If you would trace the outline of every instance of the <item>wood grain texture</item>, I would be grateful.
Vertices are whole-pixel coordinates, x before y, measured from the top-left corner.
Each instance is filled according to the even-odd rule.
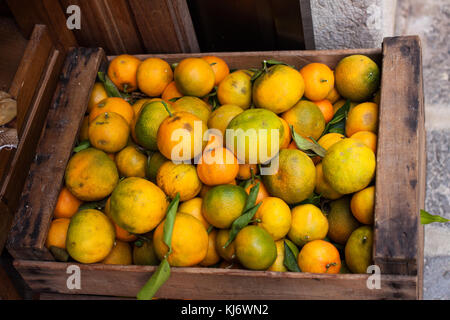
[[[44,245],[57,197],[62,184],[65,168],[72,151],[81,122],[86,109],[89,96],[97,75],[97,71],[104,56],[103,50],[99,48],[76,48],[69,52],[61,74],[48,114],[44,132],[39,142],[25,185],[8,240],[8,249],[14,258],[53,260],[51,255]]]
[[[77,42],[73,33],[73,32],[66,27],[66,18],[63,10],[58,0],[6,0],[11,12],[14,16],[15,20],[25,37],[28,38],[31,34],[35,24],[42,24],[47,25],[50,35],[58,47],[59,50],[64,51],[68,50],[71,46],[76,46]]]
[[[425,141],[423,91],[420,41],[417,36],[385,38],[383,45],[383,56],[377,158],[375,209],[375,230],[374,261],[381,269],[382,273],[413,275],[419,275],[422,282],[423,256],[423,227],[420,223],[420,216],[419,211],[424,205],[425,183]]]
[[[130,7],[132,11],[146,51],[150,53],[167,52],[171,53],[186,52],[200,52],[198,43],[186,0],[177,0],[173,1],[165,0],[154,0],[150,1],[134,0],[129,0]]]
[[[81,12],[81,29],[77,30],[72,30],[80,46],[91,47],[102,47],[107,52],[111,54],[138,53],[143,51],[142,42],[127,0],[60,0],[64,10],[70,5],[79,5]]]
[[[276,272],[204,268],[172,268],[170,278],[157,293],[157,297],[161,298],[182,299],[212,299],[227,300],[250,299],[398,299],[416,299],[416,276],[394,276],[384,275],[381,279],[381,289],[369,290],[366,285],[368,275],[336,275],[301,273],[280,273]],[[16,260],[14,266],[34,291],[53,292],[69,294],[88,294],[114,296],[135,297],[137,293],[157,267],[143,266],[120,266],[96,264],[92,265],[76,264],[80,267],[81,281],[81,290],[71,290],[67,288],[67,267],[75,263],[44,262]]]
[[[319,62],[327,64],[330,68],[334,68],[343,57],[353,54],[363,54],[368,56],[381,65],[381,49],[347,49],[345,50],[331,50],[315,51],[309,50],[299,51],[295,50],[277,51],[234,52],[209,52],[189,54],[190,53],[170,54],[143,54],[135,56],[142,60],[151,57],[159,57],[170,63],[178,62],[183,59],[194,56],[199,57],[209,55],[214,55],[223,58],[227,63],[231,69],[246,68],[260,68],[263,60],[273,59],[281,61],[299,68],[311,62]],[[112,60],[115,56],[108,56],[108,60]]]
[[[17,122],[18,135],[20,139],[22,137],[24,120],[28,113],[29,109],[28,109],[34,96],[43,72],[44,73],[48,58],[51,53],[53,46],[52,40],[50,36],[48,28],[44,25],[36,25],[31,36],[11,85],[9,92],[13,98],[17,100],[17,109],[18,107]]]

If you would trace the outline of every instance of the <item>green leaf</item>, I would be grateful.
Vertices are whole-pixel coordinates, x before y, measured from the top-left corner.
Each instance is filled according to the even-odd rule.
[[[104,199],[99,201],[91,202],[86,202],[79,206],[78,211],[89,209],[103,210],[106,204],[107,200],[107,198]]]
[[[265,60],[266,64],[271,65],[284,65],[288,66],[292,68],[293,68],[295,67],[284,62],[279,61],[272,59],[268,59],[270,60]]]
[[[181,98],[182,97],[176,97],[169,99],[169,102],[175,102]]]
[[[304,138],[300,135],[296,133],[292,125],[290,125],[290,128],[292,133],[292,137],[296,144],[299,149],[303,151],[312,151],[317,155],[323,158],[327,151],[316,142],[312,142]]]
[[[103,84],[106,92],[109,97],[118,97],[123,98],[123,96],[115,85],[106,74],[102,72],[98,72],[98,76],[100,80]]]
[[[168,246],[169,249],[168,254],[170,254],[172,250],[171,245],[172,236],[173,228],[180,198],[180,196],[178,192],[177,193],[175,197],[169,205],[166,214],[166,219],[164,223],[163,239],[164,243]]]
[[[170,270],[170,266],[166,258],[164,258],[156,270],[151,277],[147,282],[141,289],[137,295],[137,300],[151,300],[162,285],[167,281],[170,276],[171,271]]]
[[[232,223],[229,235],[229,239],[223,247],[223,248],[227,248],[229,244],[233,242],[239,231],[249,224],[252,220],[258,209],[262,203],[263,202],[261,202],[246,211]]]
[[[321,195],[316,195],[318,194],[313,193],[310,197],[304,200],[297,204],[298,205],[308,204],[312,204],[318,207],[320,207],[320,205]]]
[[[213,230],[214,229],[213,225],[210,225],[207,230],[207,233],[210,234]]]
[[[283,263],[288,270],[292,272],[301,272],[301,271],[297,263],[297,261],[294,254],[285,241],[284,244],[284,259]]]
[[[260,182],[257,182],[256,185],[255,185],[251,188],[248,196],[244,207],[243,212],[245,212],[251,208],[255,206],[256,200],[260,187]]]
[[[90,141],[89,140],[85,140],[81,142],[73,149],[73,153],[74,152],[76,153],[88,148],[91,147]]]
[[[445,218],[438,215],[433,215],[421,209],[420,212],[420,220],[423,225],[435,222],[442,223],[450,222],[450,220]]]
[[[348,112],[349,112],[350,106],[350,101],[348,98],[347,100],[342,107],[337,110],[333,117],[330,121],[326,126],[322,134],[322,136],[328,133],[337,133],[344,134],[345,132],[345,124]]]

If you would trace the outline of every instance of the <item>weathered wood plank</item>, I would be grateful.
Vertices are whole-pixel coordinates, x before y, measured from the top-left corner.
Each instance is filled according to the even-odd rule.
[[[17,100],[17,106],[18,110],[17,119],[17,126],[19,139],[22,136],[24,120],[27,116],[31,102],[34,96],[43,72],[44,73],[46,64],[51,53],[53,45],[48,29],[45,25],[36,25],[34,29],[16,73],[15,75],[9,91],[13,98]]]
[[[19,209],[16,213],[11,231],[8,240],[8,251],[16,258],[51,260],[53,259],[49,252],[44,245],[57,197],[62,184],[65,168],[75,142],[78,130],[87,106],[89,95],[96,78],[98,68],[104,56],[102,48],[76,48],[69,52],[48,113],[45,129],[38,145],[20,201]]]
[[[419,210],[424,207],[425,181],[425,145],[423,92],[420,39],[416,36],[385,38],[383,45],[383,55],[381,95],[378,138],[375,208],[375,230],[374,261],[381,269],[382,273],[415,275],[419,274],[421,279],[423,259],[423,227],[420,223]]]
[[[156,296],[160,298],[183,299],[217,299],[221,300],[254,299],[402,299],[416,299],[416,276],[399,276],[381,275],[381,289],[368,289],[366,283],[369,275],[360,275],[352,274],[336,275],[301,273],[285,273],[228,269],[198,268],[172,268],[170,278],[161,288]],[[44,262],[16,260],[14,266],[34,291],[53,292],[68,294],[88,294],[114,296],[135,297],[137,293],[149,278],[156,267],[144,266],[119,266],[95,264],[91,265],[75,264],[80,267],[81,283],[81,290],[67,289],[67,267],[75,263]]]
[[[60,51],[66,51],[71,47],[77,45],[77,42],[73,34],[73,32],[66,27],[66,18],[63,10],[58,0],[7,0],[7,3],[14,17],[17,24],[21,30],[25,37],[29,37],[33,29],[36,24],[42,24],[47,25],[50,35]]]
[[[142,41],[140,37],[132,14],[127,0],[61,0],[62,6],[65,10],[70,5],[79,5],[81,13],[81,29],[75,29],[73,32],[80,46],[89,47],[102,47],[107,52],[111,54],[136,53],[143,52]]]
[[[198,52],[200,51],[195,32],[190,15],[186,0],[169,1],[165,0],[144,1],[138,0],[128,0],[143,41],[144,46],[147,52],[168,52],[172,53],[183,52]]]
[[[143,54],[135,56],[142,60],[151,57],[159,57],[165,60],[169,63],[173,63],[192,56],[199,57],[207,55],[214,55],[222,58],[226,61],[230,68],[260,68],[263,60],[273,59],[281,61],[294,66],[298,68],[310,62],[321,62],[326,64],[333,69],[343,57],[353,54],[364,54],[375,60],[377,63],[381,64],[381,49],[346,49],[344,50],[335,50],[313,51],[308,50],[302,51],[292,50],[280,51],[266,51],[244,52],[207,52],[203,53],[157,54]],[[112,60],[115,56],[108,56],[108,60]]]

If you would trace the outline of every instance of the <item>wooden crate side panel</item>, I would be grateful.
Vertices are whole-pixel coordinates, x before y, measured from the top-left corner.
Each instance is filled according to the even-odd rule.
[[[48,58],[52,51],[53,45],[48,29],[45,25],[36,25],[34,29],[12,83],[9,92],[13,98],[17,100],[17,126],[19,138],[22,137],[24,121],[28,113],[30,105],[35,93],[42,75],[44,73]]]
[[[6,0],[8,6],[14,16],[15,20],[25,37],[29,37],[36,23],[47,25],[50,34],[54,42],[58,44],[58,49],[65,51],[71,47],[77,45],[77,42],[72,31],[66,27],[66,18],[63,10],[58,0]]]
[[[37,148],[21,197],[18,211],[16,212],[13,224],[8,240],[8,249],[15,259],[21,258],[49,260],[53,259],[44,245],[54,208],[63,180],[65,168],[72,151],[81,122],[87,106],[89,95],[96,78],[98,68],[104,56],[103,49],[77,48],[69,52],[49,110],[44,131]]]
[[[154,53],[161,52],[168,52],[172,53],[183,52],[198,52],[200,51],[195,32],[187,5],[185,0],[170,1],[166,0],[143,1],[137,0],[128,0],[142,39],[146,52]]]
[[[420,224],[419,210],[424,206],[425,182],[425,145],[423,91],[421,60],[421,50],[419,38],[415,36],[403,37],[385,38],[383,45],[383,57],[382,80],[378,139],[375,207],[375,232],[374,261],[381,269],[382,273],[415,275],[419,274],[421,279],[423,259],[423,228]]]
[[[161,298],[182,299],[223,299],[227,300],[248,299],[416,299],[416,276],[395,276],[383,275],[381,279],[381,289],[368,290],[366,282],[369,275],[335,275],[300,273],[286,273],[240,270],[201,268],[172,268],[171,276],[158,292],[157,296]],[[81,282],[81,290],[71,290],[67,288],[67,267],[74,264],[67,263],[28,261],[16,260],[14,266],[33,290],[44,292],[54,292],[66,294],[87,294],[113,296],[134,297],[149,278],[156,267],[140,266],[84,265],[76,264],[80,268]]]
[[[298,68],[312,62],[318,62],[325,63],[333,69],[341,59],[348,55],[355,54],[364,54],[375,60],[381,66],[381,49],[345,49],[345,50],[303,51],[284,51],[230,52],[209,52],[189,54],[184,53],[178,54],[152,54],[134,55],[142,60],[151,57],[158,57],[165,60],[169,63],[173,63],[192,56],[199,57],[209,55],[214,55],[223,58],[232,69],[237,69],[260,68],[263,60],[275,59],[286,63]],[[112,60],[115,56],[108,56],[108,60]]]
[[[73,33],[77,39],[80,46],[91,47],[101,47],[113,54],[119,54],[143,52],[142,41],[139,34],[130,8],[127,0],[60,0],[62,6],[64,10],[71,5],[76,5],[80,7],[81,15],[81,29],[75,29]]]

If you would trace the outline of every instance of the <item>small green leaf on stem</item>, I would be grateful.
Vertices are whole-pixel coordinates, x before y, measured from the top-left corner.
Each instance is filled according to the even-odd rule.
[[[207,230],[207,233],[210,234],[214,228],[213,225],[210,225]]]
[[[164,101],[159,101],[161,102],[168,113],[170,117],[173,117],[173,115],[171,111],[170,111],[166,102]]]
[[[248,197],[243,210],[243,213],[255,206],[257,196],[259,192],[260,184],[260,182],[257,182],[257,184],[253,186],[250,190]]]
[[[435,222],[442,223],[450,222],[450,219],[447,219],[438,215],[433,215],[421,209],[420,212],[420,221],[422,225],[423,225]]]
[[[349,112],[350,106],[350,101],[348,98],[347,100],[342,107],[337,110],[333,117],[327,124],[322,134],[322,136],[328,133],[339,133],[344,134],[345,132],[345,124],[348,112]]]
[[[175,97],[168,100],[170,102],[175,102],[181,98],[182,97]]]
[[[290,248],[284,240],[284,259],[283,263],[288,270],[292,272],[301,272],[301,271],[297,263],[297,259],[296,259],[294,254]]]
[[[76,153],[81,151],[90,147],[91,145],[89,140],[85,140],[81,142],[73,149],[73,153],[74,152]]]
[[[170,276],[171,271],[170,270],[170,266],[166,258],[164,258],[156,270],[151,277],[147,282],[141,289],[137,295],[137,300],[151,300],[162,285],[167,281]]]
[[[269,65],[283,65],[288,66],[292,68],[294,68],[293,66],[288,64],[284,62],[279,61],[272,59],[268,59],[270,60],[265,60],[266,64]]]
[[[108,97],[118,97],[123,98],[123,97],[118,89],[115,85],[106,74],[102,72],[98,72],[98,76],[100,80],[103,84],[105,88],[106,94],[107,92]]]
[[[290,128],[292,133],[292,137],[296,144],[299,149],[303,151],[309,151],[307,150],[314,152],[314,154],[319,156],[323,158],[326,154],[326,150],[316,142],[314,141],[312,142],[304,138],[300,135],[296,133],[292,125],[290,125]]]
[[[169,205],[167,211],[166,215],[166,219],[164,223],[163,235],[163,239],[164,243],[168,246],[169,249],[168,254],[170,254],[172,249],[171,244],[173,228],[180,198],[180,196],[178,192],[177,193],[175,197]]]
[[[231,244],[232,243],[239,232],[241,230],[249,224],[252,220],[258,209],[262,203],[263,202],[261,202],[246,211],[232,223],[229,235],[229,239],[228,240],[223,247],[223,248],[227,248],[229,244]]]

